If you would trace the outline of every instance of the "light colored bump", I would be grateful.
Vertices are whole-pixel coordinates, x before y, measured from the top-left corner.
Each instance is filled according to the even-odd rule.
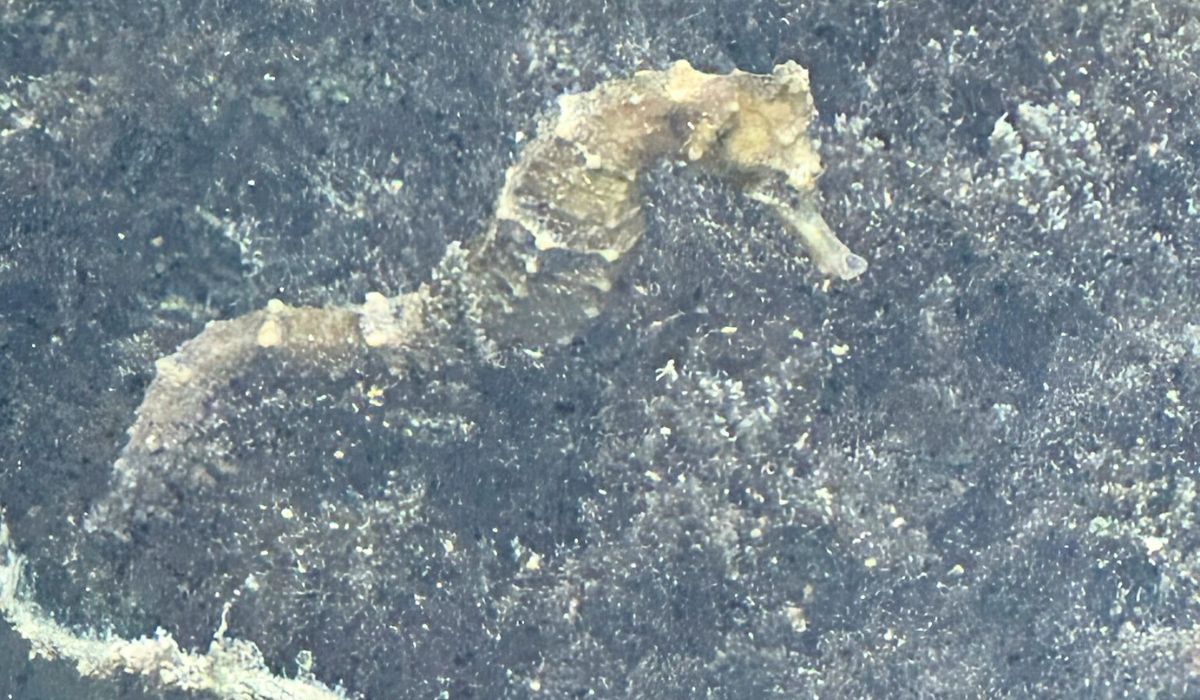
[[[554,249],[562,247],[561,242],[553,235],[548,232],[539,229],[534,235],[534,243],[537,250],[542,251]]]
[[[373,348],[381,347],[387,344],[390,336],[386,331],[376,329],[369,331],[364,334],[364,341],[367,346]]]
[[[390,305],[386,296],[379,292],[372,291],[366,294],[364,300],[364,312],[372,314],[390,313]]]
[[[180,362],[173,356],[158,359],[155,363],[157,376],[164,381],[174,384],[185,384],[193,379],[194,373],[190,367]]]
[[[370,292],[365,295],[364,302],[361,308],[361,326],[363,341],[368,347],[375,348],[381,347],[392,344],[398,333],[394,316],[392,300],[378,292]]]
[[[282,313],[288,309],[288,306],[281,300],[274,298],[268,301],[266,308],[267,312],[273,314],[278,314]]]
[[[261,324],[257,332],[256,339],[258,346],[264,348],[277,347],[282,343],[283,337],[283,333],[281,325],[274,318],[269,318]]]

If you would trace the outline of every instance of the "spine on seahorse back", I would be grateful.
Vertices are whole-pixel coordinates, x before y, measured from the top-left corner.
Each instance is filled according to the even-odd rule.
[[[681,60],[666,71],[643,71],[628,79],[609,82],[589,92],[560,98],[558,114],[539,128],[539,134],[525,149],[519,162],[510,168],[488,232],[470,246],[467,287],[484,334],[499,345],[565,342],[601,310],[608,292],[645,229],[638,183],[643,170],[664,159],[677,159],[716,172],[777,212],[808,250],[822,273],[849,279],[862,272],[866,264],[837,240],[816,209],[815,186],[822,165],[806,133],[814,113],[805,70],[792,62],[777,66],[772,74],[703,74]]]

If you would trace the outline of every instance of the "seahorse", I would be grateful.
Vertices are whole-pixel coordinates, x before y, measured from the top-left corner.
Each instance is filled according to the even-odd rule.
[[[645,230],[640,183],[645,169],[671,158],[714,173],[775,212],[824,275],[850,281],[868,267],[837,238],[819,212],[816,182],[823,168],[807,132],[815,114],[806,70],[792,62],[780,64],[769,74],[708,74],[681,60],[662,71],[648,70],[602,84],[589,92],[564,96],[509,170],[487,230],[464,247],[452,244],[433,279],[412,292],[393,297],[371,292],[361,305],[321,308],[293,307],[274,299],[265,308],[231,320],[212,322],[170,356],[160,359],[114,470],[112,490],[94,505],[85,522],[86,528],[125,536],[131,522],[168,510],[170,486],[200,487],[213,476],[193,465],[190,473],[172,473],[171,455],[202,436],[200,429],[209,402],[259,353],[272,353],[286,366],[343,367],[359,352],[381,352],[393,372],[401,374],[420,348],[435,349],[447,325],[470,324],[469,334],[492,350],[524,345],[544,346],[567,341],[600,313]]]

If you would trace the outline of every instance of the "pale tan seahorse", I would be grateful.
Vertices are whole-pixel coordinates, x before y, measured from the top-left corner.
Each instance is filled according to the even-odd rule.
[[[452,244],[430,283],[396,298],[371,293],[361,306],[298,309],[273,300],[263,310],[212,324],[159,362],[115,468],[113,489],[89,514],[87,528],[123,536],[132,522],[170,508],[167,485],[199,488],[213,476],[205,473],[170,474],[171,456],[202,441],[206,406],[261,355],[285,371],[341,372],[366,353],[380,353],[397,374],[422,353],[437,352],[449,328],[479,339],[488,350],[519,345],[548,345],[568,339],[596,316],[644,229],[638,187],[639,174],[658,159],[677,158],[715,172],[772,209],[801,242],[822,274],[852,280],[867,267],[836,238],[818,212],[815,186],[821,163],[806,135],[813,113],[806,72],[794,63],[778,65],[770,75],[709,75],[679,61],[665,71],[645,71],[560,100],[558,113],[546,120],[509,173],[487,232],[464,249]],[[67,659],[85,676],[137,675],[152,689],[198,691],[224,698],[329,700],[346,696],[309,676],[286,679],[270,672],[254,644],[224,637],[224,621],[207,652],[185,651],[167,634],[133,640],[75,634],[21,594],[21,564],[0,521],[0,612],[40,657]]]
[[[437,342],[433,327],[470,322],[472,334],[493,348],[548,345],[568,340],[601,311],[611,288],[644,232],[639,183],[643,170],[666,158],[676,159],[716,173],[773,210],[798,239],[822,274],[850,280],[866,270],[866,263],[838,240],[818,211],[816,184],[822,165],[807,134],[814,112],[806,70],[792,62],[779,65],[769,74],[706,74],[681,60],[664,71],[640,71],[631,78],[607,82],[586,93],[564,96],[509,171],[488,230],[464,249],[452,246],[433,281],[410,293],[392,298],[372,293],[361,306],[297,309],[274,299],[266,308],[231,320],[214,322],[159,363],[130,431],[130,438],[115,464],[112,491],[95,505],[87,520],[87,528],[123,535],[132,521],[168,509],[167,483],[196,488],[212,478],[208,473],[168,474],[171,453],[195,440],[208,403],[259,353],[273,353],[283,364],[335,369],[366,349],[383,354],[397,374],[419,346]]]

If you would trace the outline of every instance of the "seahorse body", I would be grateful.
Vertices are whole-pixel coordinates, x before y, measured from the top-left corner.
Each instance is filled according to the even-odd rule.
[[[362,306],[298,309],[273,300],[267,309],[213,324],[161,361],[129,432],[130,439],[115,464],[113,490],[94,506],[85,526],[124,536],[131,521],[168,509],[170,486],[200,487],[213,477],[202,468],[190,467],[183,473],[169,473],[172,453],[203,437],[198,429],[210,401],[259,353],[272,353],[283,362],[338,370],[363,351],[384,353],[393,372],[401,373],[418,346],[435,347],[439,330],[467,318],[473,334],[496,346],[551,344],[568,339],[602,311],[608,293],[645,230],[638,179],[648,166],[670,157],[714,172],[774,210],[799,239],[823,274],[848,280],[862,273],[867,264],[839,241],[818,212],[815,184],[822,165],[806,133],[814,113],[806,71],[795,63],[783,63],[766,76],[735,71],[725,75],[704,74],[681,60],[664,71],[644,71],[559,100],[558,112],[543,122],[538,136],[526,146],[519,161],[509,169],[490,227],[464,251],[453,245],[441,266],[442,278],[411,293],[391,298],[372,293]]]
[[[866,263],[837,240],[816,209],[815,186],[822,165],[806,134],[814,113],[806,71],[792,61],[777,66],[769,76],[735,71],[726,75],[705,74],[681,60],[665,71],[640,71],[630,79],[611,81],[589,92],[560,98],[558,113],[541,126],[538,137],[527,146],[520,161],[510,168],[489,230],[470,246],[470,270],[478,289],[479,318],[492,338],[502,344],[522,341],[537,344],[568,339],[601,310],[607,294],[646,228],[641,209],[640,177],[645,169],[667,158],[678,159],[724,176],[753,198],[769,205],[798,235],[822,273],[850,280],[865,270]]]

